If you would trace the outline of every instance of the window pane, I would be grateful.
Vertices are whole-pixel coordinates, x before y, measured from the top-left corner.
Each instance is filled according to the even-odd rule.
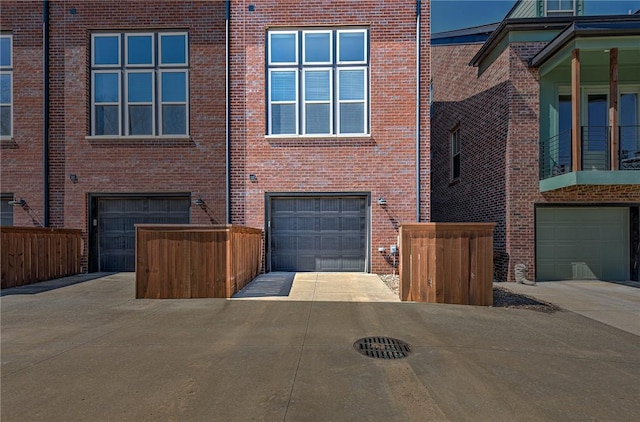
[[[459,154],[453,157],[453,166],[452,177],[455,179],[460,177],[460,156]]]
[[[329,71],[307,71],[305,74],[305,100],[310,101],[330,101],[330,84]]]
[[[186,50],[185,35],[161,35],[161,49],[160,60],[162,64],[186,64]]]
[[[573,10],[573,0],[562,0],[561,2],[562,10]]]
[[[96,103],[109,102],[119,102],[118,77],[118,73],[96,73],[94,79],[94,100]]]
[[[560,0],[547,0],[547,10],[553,11],[555,10],[559,10],[560,2]]]
[[[272,134],[296,134],[296,120],[295,105],[283,104],[274,104],[272,107]]]
[[[287,71],[285,72],[271,72],[271,101],[296,101],[296,71]]]
[[[11,74],[0,74],[0,104],[11,104]]]
[[[129,106],[129,135],[152,135],[152,106],[142,105],[136,105],[134,106]]]
[[[308,104],[305,106],[306,128],[306,134],[326,134],[330,133],[330,104]]]
[[[115,65],[119,64],[119,36],[100,36],[94,38],[94,61],[95,65]]]
[[[95,135],[119,135],[119,107],[114,105],[110,106],[96,106],[95,113]]]
[[[364,124],[364,103],[344,103],[340,105],[340,133],[365,133]]]
[[[305,33],[305,62],[327,62],[331,61],[330,52],[330,33]]]
[[[140,65],[144,64],[148,65],[152,65],[152,37],[148,35],[140,36],[127,36],[127,63],[133,65]]]
[[[11,124],[12,126],[11,117],[11,106],[2,106],[0,109],[0,136],[11,136]]]
[[[11,66],[11,39],[8,37],[2,37],[0,40],[0,66],[6,67]]]
[[[166,135],[169,134],[177,134],[182,135],[186,134],[186,106],[182,105],[163,105],[162,110],[162,133]]]
[[[272,33],[270,37],[270,55],[272,63],[287,63],[296,62],[296,34],[282,34]]]
[[[361,62],[365,60],[365,53],[364,49],[365,43],[365,32],[339,32],[339,61],[343,62],[346,61],[356,61]]]
[[[186,101],[186,72],[162,72],[162,101],[171,102],[182,102]]]
[[[364,70],[341,70],[339,76],[340,100],[364,100]]]
[[[152,73],[128,73],[128,102],[152,102]]]

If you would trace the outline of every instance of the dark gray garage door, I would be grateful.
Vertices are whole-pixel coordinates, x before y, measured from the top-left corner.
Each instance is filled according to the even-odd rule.
[[[328,196],[326,197],[283,197],[271,198],[270,247],[272,271],[349,271],[360,272],[365,271],[367,244],[367,197],[344,197]]]
[[[190,202],[188,197],[179,197],[167,198],[150,197],[146,198],[97,198],[97,208],[99,271],[135,271],[135,224],[184,224],[189,223]]]

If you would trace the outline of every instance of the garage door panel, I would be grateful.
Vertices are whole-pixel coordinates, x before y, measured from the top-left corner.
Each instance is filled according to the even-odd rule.
[[[551,208],[538,208],[536,214],[536,276],[538,280],[558,280],[576,278],[595,278],[605,280],[624,280],[628,279],[629,257],[629,208],[623,207],[555,207]]]
[[[367,217],[367,202],[365,197],[316,197],[288,198],[271,198],[271,214],[270,237],[272,270],[295,271],[365,271]]]
[[[188,197],[163,198],[147,197],[129,197],[125,198],[97,198],[98,239],[98,251],[99,271],[135,271],[135,224],[184,224],[189,223],[190,202]]]

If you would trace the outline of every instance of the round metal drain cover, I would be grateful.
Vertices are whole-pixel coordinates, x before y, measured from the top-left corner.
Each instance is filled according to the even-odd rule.
[[[355,350],[364,355],[372,358],[383,359],[399,359],[407,357],[412,352],[409,344],[401,340],[387,337],[367,337],[357,340],[353,345]]]

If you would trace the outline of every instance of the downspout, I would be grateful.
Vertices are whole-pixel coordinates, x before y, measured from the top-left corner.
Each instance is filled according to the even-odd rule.
[[[416,3],[416,138],[415,142],[416,152],[416,222],[420,222],[421,216],[420,208],[421,202],[421,190],[420,163],[421,159],[420,148],[421,129],[420,124],[420,117],[421,109],[420,105],[421,99],[421,75],[420,70],[421,42],[421,0],[417,0]]]
[[[230,123],[230,6],[230,0],[226,0],[226,7],[225,30],[226,34],[225,43],[225,55],[226,59],[225,66],[225,126],[226,148],[226,223],[231,225],[231,163],[230,134],[231,130]]]
[[[49,174],[49,128],[50,124],[49,119],[49,0],[43,0],[43,203],[44,227],[50,227],[50,208],[49,191],[50,187]]]

